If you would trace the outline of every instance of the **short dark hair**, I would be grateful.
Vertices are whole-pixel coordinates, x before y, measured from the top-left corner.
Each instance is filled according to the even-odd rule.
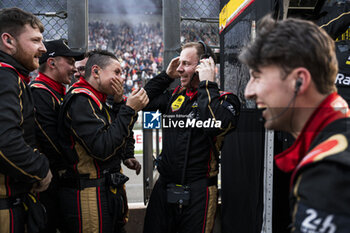
[[[38,28],[42,34],[43,30],[44,32],[44,27],[41,21],[35,16],[31,13],[27,12],[15,7],[16,8],[5,8],[0,10],[0,35],[6,32],[10,34],[15,37],[19,35],[23,29],[23,27],[27,24],[28,24],[33,28]]]
[[[97,65],[102,69],[109,65],[110,64],[110,60],[113,59],[117,60],[117,57],[112,53],[105,50],[93,50],[89,52],[88,51],[87,57],[88,55],[88,59],[85,66],[85,79],[88,81],[91,75],[91,70],[92,66]]]
[[[259,21],[256,39],[243,49],[242,53],[239,55],[239,59],[242,63],[246,64],[253,70],[259,72],[259,68],[271,65],[279,66],[285,77],[294,69],[298,67],[305,67],[310,73],[318,91],[322,94],[327,94],[336,91],[335,80],[338,70],[338,65],[335,52],[335,47],[334,42],[326,32],[310,21],[294,18],[290,18],[279,21],[274,20],[269,14]]]

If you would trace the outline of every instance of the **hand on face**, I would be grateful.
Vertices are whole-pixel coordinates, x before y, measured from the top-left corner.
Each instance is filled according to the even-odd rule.
[[[149,101],[149,99],[146,92],[143,88],[135,90],[134,90],[128,98],[126,104],[128,106],[135,110],[135,112],[137,112],[144,108],[148,103]]]
[[[196,68],[196,72],[198,73],[200,82],[201,81],[205,81],[206,80],[214,82],[215,78],[215,64],[213,59],[211,58],[213,57],[209,57],[209,59],[202,59],[201,58],[200,63]]]
[[[124,86],[122,82],[122,81],[117,78],[113,78],[112,80],[111,78],[111,82],[112,88],[114,92],[114,102],[119,103],[122,101],[123,97],[124,90]]]
[[[179,65],[179,58],[181,57],[177,57],[173,59],[172,59],[167,68],[166,72],[168,76],[174,79],[180,78],[180,74],[177,72],[177,68]]]

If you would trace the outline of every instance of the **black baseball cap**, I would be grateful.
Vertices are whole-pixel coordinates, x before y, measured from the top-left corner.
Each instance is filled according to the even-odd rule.
[[[44,41],[44,44],[47,50],[47,52],[42,55],[39,59],[39,63],[40,65],[46,62],[49,57],[54,57],[61,56],[68,57],[72,57],[77,61],[84,59],[84,53],[82,52],[76,52],[70,49],[68,45],[67,40],[63,39],[58,40]]]

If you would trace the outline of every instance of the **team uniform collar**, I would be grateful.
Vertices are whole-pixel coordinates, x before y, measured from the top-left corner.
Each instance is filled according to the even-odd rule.
[[[107,98],[107,95],[102,93],[98,91],[88,83],[85,79],[81,77],[78,82],[75,83],[71,86],[74,87],[81,87],[85,88],[89,90],[103,103],[105,103]]]
[[[1,66],[5,67],[14,68],[22,80],[28,84],[30,80],[29,73],[29,72],[24,66],[19,63],[18,62],[15,58],[8,54],[2,51],[0,51],[0,62],[2,62],[6,64]]]
[[[62,95],[65,95],[66,91],[66,90],[65,86],[58,82],[52,79],[46,75],[40,72],[39,71],[39,75],[36,77],[35,81],[40,81],[46,84],[56,91],[57,92]]]
[[[186,90],[186,94],[190,99],[191,100],[195,97],[197,96],[198,90],[197,88],[187,88]]]
[[[275,156],[275,160],[276,164],[282,171],[287,172],[293,172],[301,160],[305,157],[309,149],[312,142],[323,128],[332,122],[339,119],[349,117],[350,115],[349,107],[343,98],[339,96],[336,91],[325,98],[321,104],[316,109],[308,120],[303,129],[292,146],[286,150],[279,154]]]

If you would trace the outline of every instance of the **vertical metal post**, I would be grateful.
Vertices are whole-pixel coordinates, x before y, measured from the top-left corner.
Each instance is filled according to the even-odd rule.
[[[168,65],[173,58],[177,56],[176,49],[180,48],[180,0],[163,0],[163,32],[164,50],[163,69],[166,69]],[[171,86],[172,87],[178,86],[178,82],[173,82]]]
[[[264,149],[265,147],[264,156],[264,193],[263,198],[264,203],[263,224],[262,228],[261,233],[272,233],[272,222],[273,188],[273,165],[274,143],[274,131],[269,130],[265,130],[265,144]]]
[[[143,174],[144,182],[143,180],[144,188],[144,203],[145,205],[148,201],[150,197],[151,192],[153,188],[153,139],[152,134],[153,136],[153,130],[149,129],[143,129]]]
[[[77,51],[84,52],[87,50],[88,44],[88,0],[68,0],[67,3],[68,25],[68,43],[71,48]]]
[[[290,2],[290,0],[284,0],[283,3],[283,19],[286,19],[288,14],[288,10]]]

